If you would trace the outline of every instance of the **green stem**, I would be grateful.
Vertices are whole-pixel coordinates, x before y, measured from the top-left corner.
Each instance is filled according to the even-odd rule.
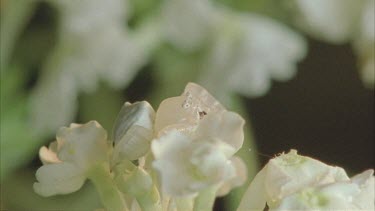
[[[106,210],[111,211],[127,211],[128,209],[124,200],[120,192],[117,188],[112,179],[109,171],[109,167],[107,165],[103,164],[104,165],[98,165],[92,168],[89,172],[89,179],[92,181],[96,188],[99,194],[101,201],[106,209]]]
[[[136,198],[143,211],[162,211],[159,194],[157,188],[154,186],[150,192],[146,194],[141,196],[137,196]]]
[[[193,211],[208,211],[213,209],[213,207],[215,200],[216,196],[216,192],[218,188],[217,186],[213,186],[205,189],[199,193],[199,195],[195,198]]]
[[[193,210],[194,203],[193,198],[175,198],[172,200],[174,200],[178,211],[189,211]]]
[[[161,211],[161,205],[159,193],[155,185],[153,184],[151,176],[145,171],[141,168],[130,165],[128,165],[132,162],[128,162],[124,161],[116,166],[115,171],[116,176],[114,180],[117,186],[122,193],[128,194],[136,199],[143,211]]]
[[[24,1],[18,0],[14,0],[1,3],[2,10],[1,19],[0,42],[1,43],[0,48],[1,53],[0,56],[0,69],[2,73],[6,69],[6,65],[8,65],[15,43],[26,24],[27,24],[30,17],[33,13],[37,1],[33,0]]]
[[[236,154],[245,162],[247,167],[248,173],[247,177],[249,178],[242,186],[232,190],[230,194],[225,199],[225,203],[226,209],[231,210],[236,210],[241,200],[244,193],[245,193],[246,189],[249,185],[250,181],[254,178],[256,174],[259,170],[259,163],[257,155],[255,152],[257,151],[256,145],[251,123],[251,118],[249,117],[243,102],[241,101],[240,97],[236,96],[232,96],[231,101],[231,108],[237,112],[246,120],[247,120],[244,128],[245,138],[242,148]]]

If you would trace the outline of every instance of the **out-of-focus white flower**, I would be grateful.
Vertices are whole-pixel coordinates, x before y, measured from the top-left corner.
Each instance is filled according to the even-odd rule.
[[[374,88],[375,78],[375,18],[375,0],[367,0],[360,20],[360,28],[358,33],[355,38],[353,43],[355,51],[356,51],[359,57],[359,63],[361,67],[361,77],[365,85],[369,88]]]
[[[295,18],[296,24],[301,28],[315,37],[331,42],[337,43],[349,41],[356,29],[357,19],[361,12],[363,4],[363,0],[354,1],[350,0],[316,0],[312,1],[308,0],[294,0],[294,4],[296,10],[295,14],[297,14]]]
[[[180,48],[187,50],[195,50],[203,45],[208,40],[210,35],[213,31],[215,26],[215,13],[214,9],[210,4],[209,0],[169,0],[164,3],[164,6],[162,12],[164,22],[163,27],[166,38],[172,43]]]
[[[238,114],[227,111],[205,90],[201,87],[195,84],[189,83],[181,96],[167,99],[161,103],[156,115],[155,124],[155,128],[158,138],[152,141],[151,148],[155,158],[153,165],[160,174],[162,190],[169,195],[178,196],[187,196],[196,194],[201,190],[213,185],[221,185],[238,175],[237,172],[244,172],[241,170],[237,170],[236,167],[243,168],[243,166],[232,163],[230,159],[233,155],[242,145],[244,137],[243,130],[244,121]],[[229,182],[227,185],[234,186],[238,185]]]
[[[308,0],[295,0],[293,9],[297,11],[295,19],[297,26],[316,38],[335,43],[352,42],[354,49],[357,54],[359,63],[361,70],[362,79],[365,85],[370,88],[374,88],[375,67],[374,59],[375,55],[374,51],[375,39],[375,32],[374,25],[375,25],[374,10],[375,0],[360,0],[356,1],[348,0],[316,0],[312,1]]]
[[[247,96],[253,97],[265,94],[270,87],[272,79],[284,81],[289,79],[294,76],[296,69],[295,64],[305,56],[307,47],[303,37],[289,29],[284,25],[266,17],[254,14],[246,14],[236,13],[207,0],[203,1],[173,0],[166,2],[164,7],[166,35],[166,39],[179,48],[186,50],[194,50],[201,46],[210,46],[205,59],[200,80],[208,89],[224,96],[230,91],[234,91]]]
[[[364,194],[361,194],[361,190],[370,193],[374,191],[368,188],[375,188],[370,184],[374,182],[372,177],[373,171],[368,172],[363,173],[364,177],[360,176],[354,177],[351,181],[343,169],[339,167],[329,166],[317,160],[311,158],[298,155],[295,150],[291,150],[288,154],[283,154],[271,160],[256,176],[245,193],[238,210],[240,211],[251,210],[263,210],[267,204],[270,209],[283,210],[287,209],[326,208],[338,208],[352,209],[353,207],[359,209],[356,203],[362,203]],[[342,201],[339,206],[336,203]],[[371,201],[367,201],[364,203],[371,203]],[[372,198],[372,204],[374,199]]]
[[[207,81],[211,84],[218,84],[214,80],[210,81],[212,75],[221,75],[221,86],[227,85],[228,89],[249,97],[264,95],[270,89],[272,79],[280,81],[285,81],[290,79],[296,74],[296,63],[301,60],[305,56],[307,49],[305,41],[303,37],[292,31],[285,26],[270,19],[259,15],[251,14],[245,14],[238,17],[237,31],[234,38],[236,42],[229,41],[227,49],[220,49],[220,46],[225,44],[216,43],[219,48],[213,48],[212,56],[210,59],[208,69],[211,73],[206,75],[203,80]],[[228,38],[221,38],[216,42],[228,42]]]
[[[38,182],[34,183],[34,191],[43,196],[49,196],[59,194],[67,194],[78,190],[83,185],[85,180],[87,177],[87,172],[95,165],[109,160],[107,137],[106,131],[94,120],[83,125],[77,124],[71,124],[69,128],[63,127],[59,130],[56,136],[56,141],[51,144],[49,148],[43,147],[39,150],[40,157],[44,165],[37,170],[36,175]]]
[[[76,98],[80,91],[90,92],[96,89],[98,82],[102,79],[108,82],[111,87],[118,88],[126,86],[133,78],[142,65],[146,62],[148,55],[147,41],[140,40],[129,33],[125,26],[126,17],[126,1],[118,0],[100,1],[102,0],[62,1],[50,0],[49,2],[55,7],[60,17],[59,32],[58,41],[54,50],[44,66],[43,74],[34,91],[31,104],[33,124],[38,131],[47,132],[53,131],[60,125],[66,124],[75,115],[76,103]],[[51,102],[59,104],[57,106],[51,106]]]
[[[143,156],[148,152],[150,148],[150,144],[153,137],[153,125],[155,114],[155,112],[150,104],[145,101],[137,102],[132,104],[127,102],[122,108],[114,125],[113,132],[113,140],[115,144],[113,155],[113,159],[115,162],[124,158],[131,160],[135,160]]]

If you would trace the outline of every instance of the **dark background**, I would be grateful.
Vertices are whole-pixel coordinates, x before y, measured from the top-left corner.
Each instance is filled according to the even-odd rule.
[[[296,77],[286,83],[274,83],[270,92],[264,97],[246,100],[255,133],[258,150],[261,154],[273,155],[293,148],[298,150],[301,154],[317,158],[322,161],[330,164],[340,166],[348,170],[350,174],[357,173],[374,167],[374,90],[365,89],[359,76],[355,58],[350,45],[331,45],[310,39],[308,55],[300,64]],[[261,160],[264,165],[270,158],[260,155]]]

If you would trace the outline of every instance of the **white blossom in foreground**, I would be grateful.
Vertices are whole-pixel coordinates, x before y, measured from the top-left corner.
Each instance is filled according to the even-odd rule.
[[[349,181],[343,181],[315,187],[309,187],[285,197],[278,206],[271,210],[337,210],[374,210],[374,171],[372,170],[368,170],[355,176]]]
[[[283,154],[271,160],[256,176],[245,193],[238,209],[239,211],[254,210],[263,210],[267,204],[270,210],[309,209],[319,210],[336,209],[366,209],[373,208],[374,204],[374,184],[373,170],[367,171],[350,179],[342,168],[327,165],[317,160],[311,158],[298,155],[295,150],[291,150],[288,154]]]
[[[199,1],[179,0],[171,0],[165,2],[163,9],[165,31],[165,38],[180,49],[193,51],[203,47],[208,49],[203,61],[202,72],[198,79],[211,91],[215,91],[219,98],[224,100],[230,90],[251,97],[263,95],[270,89],[272,80],[286,81],[293,77],[296,71],[296,64],[306,55],[307,47],[304,38],[290,29],[285,25],[267,17],[250,13],[240,13],[232,11],[210,0]]]
[[[84,125],[76,124],[71,124],[69,128],[65,127],[60,128],[56,136],[56,141],[50,144],[49,148],[45,147],[42,147],[39,152],[40,158],[44,165],[37,170],[36,175],[38,182],[34,183],[34,191],[43,196],[49,196],[59,194],[67,194],[78,190],[83,185],[85,180],[86,180],[88,171],[94,166],[103,162],[108,162],[109,158],[108,152],[107,133],[97,122],[91,121]]]
[[[162,102],[156,114],[155,126],[158,138],[152,141],[151,148],[155,158],[153,165],[158,172],[160,177],[162,191],[169,195],[176,196],[191,196],[206,188],[216,185],[220,186],[224,184],[236,186],[230,180],[237,176],[237,172],[244,172],[241,170],[237,170],[236,167],[244,168],[243,166],[232,163],[231,158],[234,154],[242,145],[244,136],[243,131],[244,120],[236,113],[227,111],[205,90],[201,87],[190,82],[181,96],[167,99]],[[226,188],[230,190],[231,186]]]

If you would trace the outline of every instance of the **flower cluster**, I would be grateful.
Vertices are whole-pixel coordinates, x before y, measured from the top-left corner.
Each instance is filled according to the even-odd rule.
[[[246,169],[241,159],[233,155],[241,148],[244,137],[243,131],[244,121],[238,114],[228,111],[205,90],[197,84],[189,83],[181,96],[170,98],[162,101],[156,113],[148,102],[125,103],[115,123],[111,140],[108,140],[106,131],[95,120],[83,125],[71,124],[69,128],[64,127],[59,130],[56,137],[56,141],[50,144],[49,148],[42,147],[39,154],[44,165],[36,173],[37,181],[34,185],[34,191],[43,196],[70,193],[79,190],[87,178],[95,184],[102,199],[103,205],[110,210],[126,210],[130,208],[134,210],[161,210],[177,208],[184,210],[195,209],[213,206],[201,202],[199,195],[206,190],[213,190],[209,197],[214,199],[216,195],[223,195],[227,193],[234,187],[241,185],[246,179]]]
[[[40,158],[44,165],[35,173],[38,181],[34,185],[34,191],[43,196],[70,193],[79,190],[87,179],[91,180],[96,187],[106,209],[119,211],[128,210],[136,211],[167,210],[187,211],[192,210],[211,210],[216,197],[229,193],[235,187],[240,186],[247,180],[246,165],[235,154],[242,146],[244,138],[243,128],[245,121],[236,113],[227,110],[211,95],[197,84],[189,83],[182,95],[164,100],[156,111],[146,101],[124,104],[114,125],[112,137],[108,139],[106,131],[95,121],[91,121],[86,124],[71,124],[69,128],[63,127],[58,131],[55,142],[52,142],[48,148],[43,146],[40,150]],[[238,209],[239,211],[262,210],[267,206],[271,210],[374,210],[374,170],[368,170],[350,179],[343,168],[328,165],[311,158],[298,155],[296,149],[272,159],[255,177],[243,197]]]

